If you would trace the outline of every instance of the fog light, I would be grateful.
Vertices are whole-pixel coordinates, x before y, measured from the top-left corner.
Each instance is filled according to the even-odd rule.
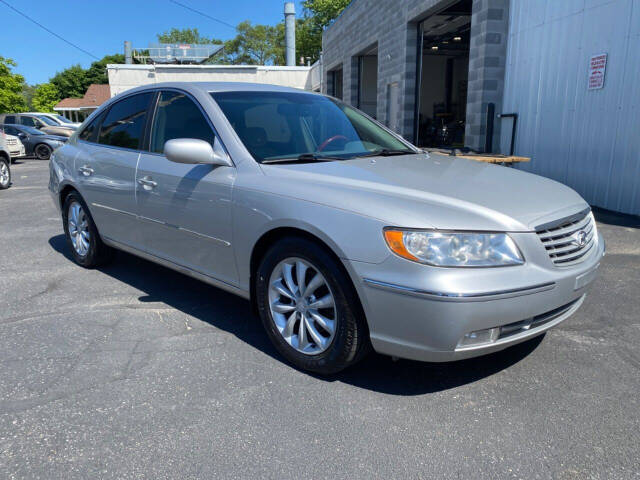
[[[457,348],[475,346],[486,344],[489,344],[494,342],[498,339],[500,328],[491,328],[467,333],[459,342]]]

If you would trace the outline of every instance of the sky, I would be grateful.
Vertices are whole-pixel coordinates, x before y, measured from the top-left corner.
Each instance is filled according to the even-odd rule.
[[[166,0],[3,0],[62,37],[89,52],[99,59],[108,54],[123,53],[124,40],[130,40],[134,48],[146,47],[149,43],[157,40],[156,35],[172,28],[197,28],[201,35],[225,40],[235,37],[235,30]],[[95,59],[71,46],[35,25],[0,2],[0,56],[11,58],[19,64],[14,71],[23,75],[28,84],[44,83],[58,71],[75,64],[88,67]],[[232,25],[248,19],[253,23],[275,24],[283,20],[284,0],[178,0],[183,4]],[[296,0],[296,14],[302,14],[301,0]]]

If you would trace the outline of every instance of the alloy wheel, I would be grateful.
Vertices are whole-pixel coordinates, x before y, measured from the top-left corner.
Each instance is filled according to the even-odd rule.
[[[337,313],[334,296],[326,280],[319,270],[309,262],[300,258],[290,257],[280,262],[273,271],[269,283],[269,305],[271,316],[278,330],[286,342],[298,352],[308,355],[316,355],[325,351],[330,345],[335,335],[337,323]]]
[[[74,201],[69,205],[68,216],[68,229],[72,245],[77,254],[83,257],[87,255],[90,245],[90,236],[88,220],[87,216],[79,202]]]
[[[5,162],[1,161],[0,162],[0,185],[6,186],[9,182],[10,176],[9,172],[9,168]]]

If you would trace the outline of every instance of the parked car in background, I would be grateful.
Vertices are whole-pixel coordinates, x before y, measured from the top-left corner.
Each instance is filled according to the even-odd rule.
[[[47,117],[40,117],[39,115],[18,113],[13,113],[11,114],[0,114],[0,124],[9,124],[22,125],[36,128],[48,134],[69,137],[74,133],[76,127],[65,127],[61,126],[53,120]]]
[[[6,137],[6,144],[8,149],[11,156],[11,162],[15,161],[16,158],[20,158],[26,156],[26,151],[24,145],[18,136],[12,135],[7,132]]]
[[[31,114],[41,117],[46,117],[52,120],[61,126],[65,127],[76,128],[82,124],[79,122],[74,122],[59,114],[50,113],[32,112],[24,112]]]
[[[10,171],[11,156],[6,144],[6,135],[0,131],[0,189],[5,189],[9,187],[11,183],[11,169]]]
[[[588,204],[575,191],[555,181],[514,169],[444,155],[424,153],[384,126],[338,100],[319,94],[270,85],[177,82],[151,85],[130,90],[107,101],[85,123],[85,127],[51,156],[49,189],[61,214],[68,246],[77,264],[90,268],[108,260],[112,247],[131,252],[250,299],[276,349],[297,367],[322,374],[335,373],[361,359],[371,346],[382,354],[425,361],[451,361],[494,352],[539,335],[570,317],[582,304],[605,250]]]
[[[35,128],[21,125],[8,125],[0,124],[0,129],[4,130],[6,134],[18,137],[24,145],[26,156],[34,156],[39,159],[44,160],[48,160],[54,150],[67,141],[68,137],[47,134]]]

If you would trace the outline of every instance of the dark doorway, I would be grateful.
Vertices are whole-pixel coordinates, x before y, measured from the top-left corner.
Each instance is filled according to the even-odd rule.
[[[376,45],[358,56],[358,95],[357,108],[358,108],[373,118],[377,118],[378,71],[378,53]]]
[[[330,95],[341,100],[343,99],[343,68],[339,68],[328,72],[329,76],[329,95]]]
[[[448,148],[463,147],[466,117],[467,90],[469,66],[470,36],[472,0],[459,0],[438,13],[429,17],[420,23],[419,28],[418,69],[416,95],[416,145],[423,147],[443,147]]]

